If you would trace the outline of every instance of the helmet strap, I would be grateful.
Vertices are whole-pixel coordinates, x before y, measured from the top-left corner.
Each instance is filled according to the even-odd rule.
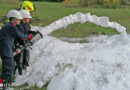
[[[16,19],[14,18],[12,18],[12,23],[15,24],[16,24]]]

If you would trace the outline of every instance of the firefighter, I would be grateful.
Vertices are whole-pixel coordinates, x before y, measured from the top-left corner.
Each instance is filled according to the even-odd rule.
[[[23,50],[22,51],[22,52],[15,56],[16,65],[15,70],[15,72],[18,68],[19,74],[20,75],[22,75],[22,69],[26,69],[27,66],[29,66],[30,54],[30,47],[28,47]],[[21,25],[18,25],[19,30],[25,34],[32,34],[33,36],[37,33],[35,31],[31,31],[30,23],[29,25],[30,20],[32,17],[28,11],[26,10],[20,10],[21,14],[23,18],[20,24]],[[20,47],[25,45],[25,42],[17,38],[15,41],[14,46],[15,47],[14,51],[16,51],[16,49],[20,48]]]
[[[24,40],[31,39],[32,37],[32,35],[30,34],[28,35],[23,33],[18,30],[17,25],[19,25],[21,21],[21,19],[23,19],[20,12],[16,10],[12,10],[8,12],[7,17],[9,18],[10,22],[6,24],[1,28],[0,33],[0,56],[2,60],[2,74],[0,80],[2,79],[3,88],[6,88],[6,86],[11,85],[12,81],[12,79],[14,71],[15,66],[14,63],[13,48],[14,44],[14,40],[17,38]]]

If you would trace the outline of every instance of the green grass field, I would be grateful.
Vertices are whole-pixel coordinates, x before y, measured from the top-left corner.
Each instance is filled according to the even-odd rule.
[[[34,2],[37,8],[37,12],[34,14],[33,15],[33,25],[43,26],[43,27],[48,25],[57,20],[65,16],[68,16],[69,14],[73,14],[77,12],[81,12],[85,13],[90,12],[92,14],[99,16],[106,16],[110,17],[110,21],[118,22],[119,23],[127,28],[127,32],[130,33],[130,9],[112,9],[94,8],[77,8],[63,7],[61,3],[43,2]],[[98,26],[94,24],[89,23],[79,24],[81,23],[76,23],[71,25],[70,24],[67,28],[63,28],[59,30],[53,32],[51,35],[57,37],[66,37],[71,38],[75,37],[75,38],[79,37],[83,38],[92,35],[98,35],[96,34],[100,33],[104,35],[108,35],[119,34],[113,29],[109,28],[105,28]],[[9,5],[11,4],[4,5],[0,3],[0,19],[3,16],[5,16],[9,10],[13,9],[19,6],[20,5]],[[34,86],[29,89],[30,90],[46,90],[45,88],[39,89],[36,87]],[[21,87],[16,87],[16,89],[14,90],[19,90],[17,89]],[[4,24],[0,23],[0,27],[1,26]],[[21,3],[20,1],[19,4]],[[1,67],[1,63],[0,65]],[[1,68],[0,70],[1,72]]]
[[[91,14],[94,14],[98,16],[106,16],[110,17],[110,21],[114,21],[119,23],[127,28],[128,32],[130,31],[130,24],[129,26],[130,20],[130,10],[128,9],[110,9],[94,8],[73,8],[63,7],[61,3],[50,3],[46,2],[42,3],[36,2],[35,3],[37,7],[37,12],[38,13],[34,14],[34,25],[46,26],[47,25],[65,16],[68,16],[69,14],[73,14],[77,12],[82,12],[84,13],[91,12]],[[103,34],[108,35],[118,34],[117,33],[114,29],[109,28],[105,28],[95,25],[96,24],[87,23],[83,24],[77,23],[76,24],[70,25],[66,28],[65,29],[63,28],[52,33],[51,35],[55,36],[56,37],[71,37],[69,38],[78,37],[84,37],[89,36],[93,34],[96,34],[100,32]]]
[[[76,8],[64,7],[63,8],[62,3],[43,2],[34,2],[37,8],[37,12],[34,14],[33,15],[33,25],[43,26],[43,27],[48,25],[57,20],[65,16],[68,16],[69,14],[73,14],[77,12],[81,12],[85,13],[90,12],[92,14],[99,16],[106,16],[110,17],[110,21],[118,22],[119,23],[127,28],[127,32],[130,33],[130,9],[112,9],[94,8]],[[69,38],[78,37],[86,37],[92,35],[98,34],[99,32],[104,35],[110,35],[117,34],[117,32],[113,29],[109,28],[105,28],[98,26],[94,24],[88,23],[82,24],[78,23],[74,23],[76,24],[70,25],[66,28],[63,28],[52,33],[51,35],[57,37],[71,37]],[[0,17],[5,15],[8,11],[9,10],[15,7],[16,9],[16,6],[9,5],[0,5]],[[19,6],[18,4],[17,6]],[[1,23],[0,25],[2,25]]]

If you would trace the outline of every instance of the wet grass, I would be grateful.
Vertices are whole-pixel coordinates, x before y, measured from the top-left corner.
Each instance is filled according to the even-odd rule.
[[[46,90],[46,87],[39,88],[35,85],[30,87],[28,87],[28,84],[26,84],[16,87],[14,87],[14,90]]]

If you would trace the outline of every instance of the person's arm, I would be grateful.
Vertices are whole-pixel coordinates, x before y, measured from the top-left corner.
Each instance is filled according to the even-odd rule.
[[[11,31],[12,33],[10,34],[14,37],[21,39],[31,39],[32,37],[32,35],[28,35],[23,33],[18,30],[16,26],[11,27],[12,30]]]

